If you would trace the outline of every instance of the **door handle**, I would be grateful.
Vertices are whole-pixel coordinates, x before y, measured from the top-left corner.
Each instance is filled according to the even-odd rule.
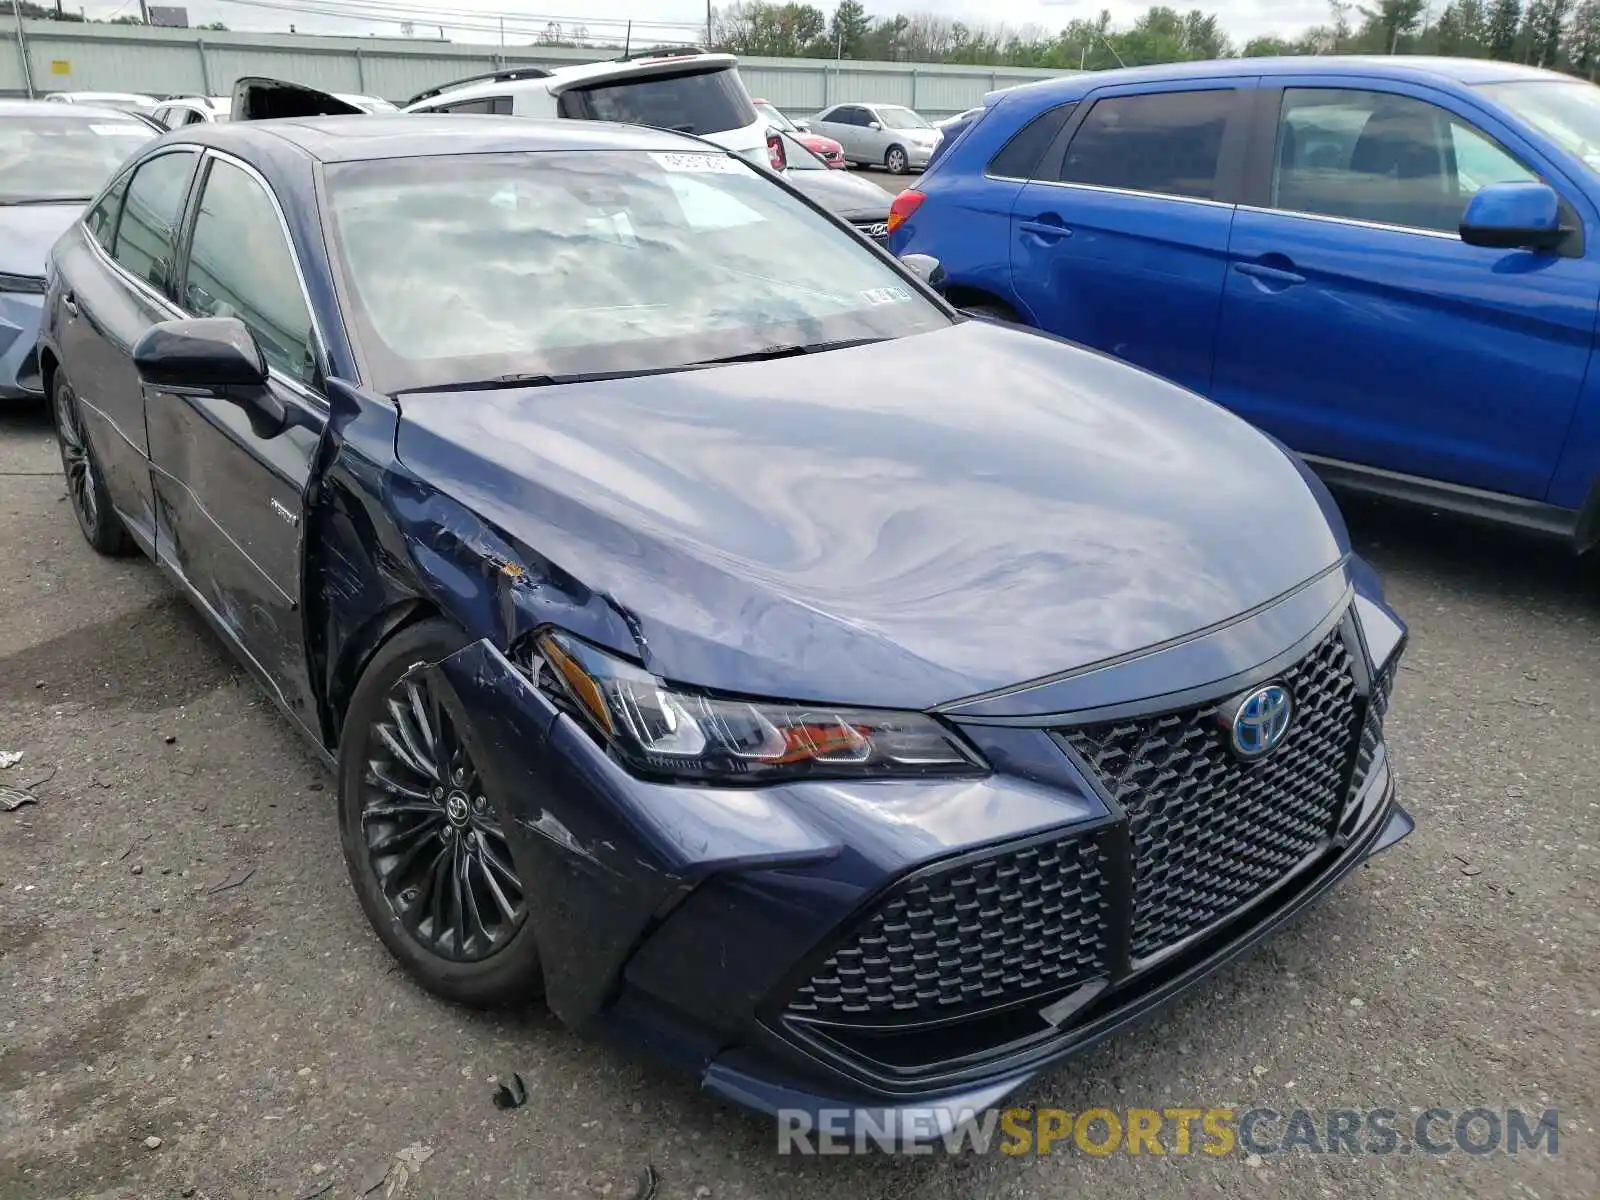
[[[1072,236],[1072,230],[1062,224],[1041,220],[1024,220],[1019,222],[1019,229],[1045,239],[1060,239]]]
[[[1266,283],[1286,287],[1305,283],[1305,276],[1285,269],[1268,266],[1258,263],[1246,263],[1235,263],[1235,270],[1239,273]]]
[[[76,318],[79,314],[79,308],[74,293],[69,291],[64,294],[62,298],[62,303],[65,310],[70,317]]]

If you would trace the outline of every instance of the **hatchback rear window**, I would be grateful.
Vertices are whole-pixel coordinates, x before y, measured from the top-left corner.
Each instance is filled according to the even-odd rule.
[[[757,112],[735,69],[728,67],[713,70],[671,75],[625,77],[588,87],[568,90],[560,96],[561,116],[643,125],[702,136],[746,127],[757,120]]]

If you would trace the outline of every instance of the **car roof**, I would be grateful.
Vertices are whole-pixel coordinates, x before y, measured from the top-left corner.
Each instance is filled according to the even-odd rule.
[[[554,67],[535,77],[516,79],[496,79],[492,76],[453,86],[447,83],[416,97],[407,105],[478,98],[484,95],[505,95],[523,91],[540,91],[556,94],[571,88],[612,80],[624,80],[630,76],[647,77],[681,72],[698,73],[729,69],[737,65],[737,58],[731,54],[686,53],[656,55]]]
[[[1063,98],[1076,97],[1107,86],[1145,82],[1197,80],[1221,76],[1381,76],[1425,82],[1446,82],[1465,85],[1522,80],[1569,80],[1573,77],[1540,68],[1492,60],[1423,56],[1323,56],[1315,55],[1209,60],[1075,73],[1062,78],[1049,79],[993,91],[984,96],[987,105],[1003,97],[1045,94]]]
[[[112,107],[99,107],[86,103],[66,103],[37,100],[0,98],[0,117],[34,114],[47,114],[56,118],[77,119],[86,121],[120,120],[137,122],[138,118],[133,113]]]
[[[244,149],[265,139],[291,144],[312,158],[325,163],[379,159],[520,152],[625,150],[727,153],[723,148],[690,136],[638,126],[601,122],[475,114],[378,113],[374,114],[285,118],[184,127],[173,141],[191,141],[224,149]]]

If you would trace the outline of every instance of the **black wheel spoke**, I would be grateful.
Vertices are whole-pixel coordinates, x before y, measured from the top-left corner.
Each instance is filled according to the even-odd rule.
[[[501,818],[485,795],[480,773],[462,735],[430,679],[414,672],[400,678],[367,729],[361,822],[366,851],[385,895],[410,937],[431,953],[453,961],[476,961],[491,956],[512,939],[526,919],[525,889],[515,867]]]

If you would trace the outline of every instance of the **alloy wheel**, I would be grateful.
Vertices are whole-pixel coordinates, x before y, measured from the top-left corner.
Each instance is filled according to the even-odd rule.
[[[56,389],[56,411],[58,435],[63,466],[72,502],[81,523],[87,533],[96,527],[99,515],[93,464],[74,395],[69,387],[63,384]]]
[[[399,679],[368,731],[361,811],[362,833],[370,865],[385,898],[410,938],[430,953],[454,962],[477,962],[492,956],[509,942],[526,920],[526,896],[502,826],[474,762],[429,683],[414,674]]]
[[[888,155],[887,167],[892,174],[901,174],[905,172],[907,165],[907,159],[904,151],[896,147],[889,150]]]

